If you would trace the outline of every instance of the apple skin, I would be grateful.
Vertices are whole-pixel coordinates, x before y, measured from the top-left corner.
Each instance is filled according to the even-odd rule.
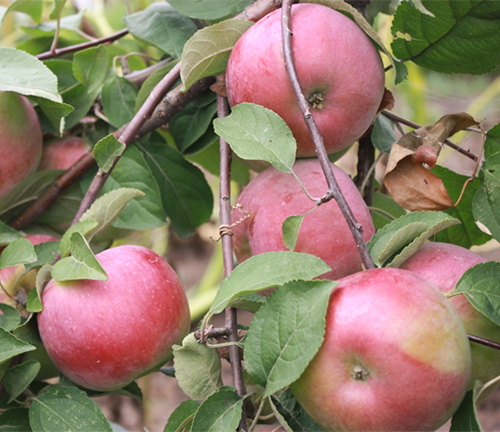
[[[241,262],[253,255],[271,251],[286,251],[282,236],[282,224],[288,216],[304,214],[316,205],[307,197],[293,176],[271,167],[254,177],[240,195],[232,215],[233,244],[237,260]],[[333,270],[325,274],[321,278],[336,279],[360,271],[362,267],[360,256],[348,226],[336,202],[332,199],[315,210],[304,218],[298,236],[295,251],[309,253],[323,259]],[[332,163],[333,171],[341,189],[357,220],[363,226],[363,236],[367,242],[375,232],[371,215],[361,195],[348,175]],[[328,190],[322,169],[317,159],[301,159],[294,164],[293,170],[313,197],[322,197]]]
[[[333,153],[345,149],[362,136],[374,121],[384,93],[384,68],[377,50],[368,37],[354,22],[342,14],[328,7],[316,4],[300,4],[292,6],[291,21],[293,36],[292,40],[295,65],[301,86],[308,101],[318,94],[322,99],[321,105],[311,105],[314,118],[323,137],[327,153]],[[228,98],[231,106],[246,102],[258,104],[270,109],[282,117],[291,129],[297,143],[297,157],[308,157],[316,155],[313,143],[299,108],[284,65],[281,30],[281,11],[277,10],[265,16],[244,33],[233,48],[229,58],[226,73],[226,85]]]
[[[57,139],[44,143],[41,161],[39,166],[39,170],[52,169],[66,170],[72,166],[78,159],[89,151],[84,139],[79,137],[69,136],[62,139]]]
[[[33,269],[25,274],[26,267],[22,264],[14,266],[0,269],[0,283],[4,289],[0,289],[0,302],[5,303],[13,307],[17,307],[20,312],[25,312],[24,308],[16,299],[21,290],[25,292],[21,295],[25,296],[35,287],[36,281],[37,269]],[[58,239],[49,235],[39,234],[32,234],[24,236],[34,245],[37,245],[41,243],[52,241],[58,241]]]
[[[4,198],[16,185],[37,168],[40,160],[42,149],[42,132],[38,118],[34,109],[26,98],[15,93],[9,92],[0,92],[0,199]]]
[[[340,279],[331,296],[327,312],[325,338],[318,352],[303,374],[291,387],[294,396],[310,416],[327,430],[345,431],[434,431],[447,421],[457,409],[468,388],[471,371],[470,347],[464,327],[454,307],[437,288],[416,274],[400,269],[384,268],[368,270]]]
[[[140,246],[125,245],[109,249],[95,255],[108,275],[108,281],[86,280],[59,282],[51,280],[42,294],[43,311],[37,316],[41,339],[52,361],[66,377],[86,388],[99,391],[111,391],[121,388],[153,368],[162,365],[171,357],[173,344],[180,343],[190,329],[190,314],[185,292],[176,274],[164,259],[150,250]]]
[[[400,268],[409,270],[423,277],[432,283],[445,294],[453,293],[456,284],[465,271],[476,264],[486,262],[484,258],[468,249],[452,244],[437,242],[426,242],[418,251],[402,264]],[[458,295],[448,299],[455,308],[460,316],[467,332],[473,335],[498,342],[500,342],[500,327],[487,318],[473,307],[464,295]],[[473,362],[471,388],[476,380],[485,383],[500,375],[500,351],[471,341],[471,349]],[[485,390],[481,395],[482,400],[494,391],[498,384]]]

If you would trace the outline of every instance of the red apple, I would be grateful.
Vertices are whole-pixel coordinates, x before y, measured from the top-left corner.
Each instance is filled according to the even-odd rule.
[[[465,248],[451,244],[436,242],[427,242],[400,267],[418,274],[431,282],[444,293],[448,294],[453,292],[456,284],[465,271],[476,264],[486,262],[483,257]],[[487,318],[473,307],[464,295],[458,295],[449,299],[463,321],[466,331],[473,335],[498,342],[500,342],[500,327]],[[475,380],[485,383],[500,375],[500,351],[471,341],[471,349],[473,361],[471,387],[473,387]],[[486,390],[482,395],[483,399],[494,391],[496,385]]]
[[[25,312],[24,307],[22,304],[26,299],[28,293],[35,287],[36,281],[37,270],[33,269],[27,272],[25,266],[21,264],[15,266],[4,268],[0,270],[0,302],[5,303],[18,308],[21,312]],[[49,235],[37,234],[33,234],[25,236],[33,245],[37,245],[41,243],[52,241],[58,241],[58,239]]]
[[[463,324],[452,305],[440,291],[423,278],[409,271],[391,268],[383,268],[364,271],[341,279],[333,291],[327,311],[325,339],[318,352],[301,377],[291,387],[292,392],[309,415],[327,430],[347,431],[434,431],[447,421],[457,409],[468,388],[471,371],[470,347]]]
[[[300,4],[292,6],[291,23],[293,34],[292,42],[295,63],[301,87],[310,103],[314,118],[324,139],[325,146],[328,153],[334,153],[344,149],[362,136],[374,120],[384,93],[384,68],[376,48],[368,37],[355,22],[331,8],[316,4]],[[297,157],[316,156],[314,146],[299,108],[284,65],[280,17],[281,11],[276,10],[263,18],[246,31],[236,44],[229,57],[226,74],[227,92],[231,107],[245,101],[261,105],[272,110],[282,117],[291,129],[297,143]]]
[[[42,148],[42,134],[40,124],[35,111],[27,99],[15,93],[9,92],[0,92],[0,199],[4,198],[11,190],[15,186],[29,174],[36,169],[40,160]]]
[[[69,136],[62,139],[53,140],[44,144],[42,154],[42,158],[38,169],[53,169],[66,170],[72,166],[78,159],[89,151],[84,139],[79,137]]]
[[[292,174],[282,172],[274,168],[269,168],[253,178],[240,195],[232,215],[234,248],[237,258],[241,262],[253,255],[265,252],[286,250],[282,236],[282,224],[288,216],[304,214],[316,205],[305,194]],[[334,199],[318,208],[304,218],[299,233],[295,251],[313,254],[324,260],[332,269],[324,278],[336,279],[361,270],[361,260],[354,240],[346,222]],[[365,240],[369,240],[375,231],[370,213],[361,195],[348,175],[332,163],[335,176],[357,220],[362,226]],[[292,168],[311,195],[317,197],[323,196],[328,190],[323,172],[317,159],[298,160]]]
[[[190,316],[186,295],[176,274],[164,259],[150,250],[140,246],[127,245],[109,249],[95,255],[108,276],[108,281],[86,280],[59,282],[51,279],[42,294],[43,311],[37,316],[41,339],[51,359],[65,376],[81,386],[98,391],[110,391],[123,387],[151,369],[163,364],[171,357],[173,345],[182,341],[190,326]]]

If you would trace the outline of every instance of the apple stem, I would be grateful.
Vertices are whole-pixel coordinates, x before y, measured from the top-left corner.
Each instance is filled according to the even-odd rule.
[[[309,105],[300,85],[294,63],[292,48],[291,9],[294,0],[284,0],[282,8],[282,27],[283,49],[285,61],[285,67],[295,94],[300,109],[314,143],[318,159],[321,165],[327,182],[328,188],[327,194],[320,199],[318,204],[322,204],[334,198],[338,205],[349,227],[359,251],[364,268],[369,269],[376,268],[369,253],[362,231],[362,225],[358,223],[339,186],[334,175],[322,138],[311,111]]]

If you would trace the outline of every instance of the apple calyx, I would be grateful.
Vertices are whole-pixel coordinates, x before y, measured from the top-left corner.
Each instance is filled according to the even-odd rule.
[[[307,98],[308,102],[314,110],[315,109],[319,109],[319,110],[323,109],[324,105],[324,97],[323,93],[319,92],[314,92]]]
[[[367,369],[363,366],[359,364],[356,364],[352,367],[351,372],[351,378],[355,381],[366,381],[369,379],[370,375]]]

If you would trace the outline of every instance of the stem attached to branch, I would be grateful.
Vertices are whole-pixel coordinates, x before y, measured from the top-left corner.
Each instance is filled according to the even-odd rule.
[[[362,226],[358,223],[341,190],[336,180],[324,146],[323,139],[316,124],[308,103],[300,85],[294,63],[292,49],[291,8],[294,0],[284,0],[282,10],[282,25],[283,47],[285,62],[285,66],[297,99],[297,101],[314,143],[318,158],[324,172],[329,190],[326,196],[322,198],[321,202],[325,202],[333,197],[336,201],[347,223],[356,243],[364,268],[367,269],[376,268],[368,251],[362,232]]]

